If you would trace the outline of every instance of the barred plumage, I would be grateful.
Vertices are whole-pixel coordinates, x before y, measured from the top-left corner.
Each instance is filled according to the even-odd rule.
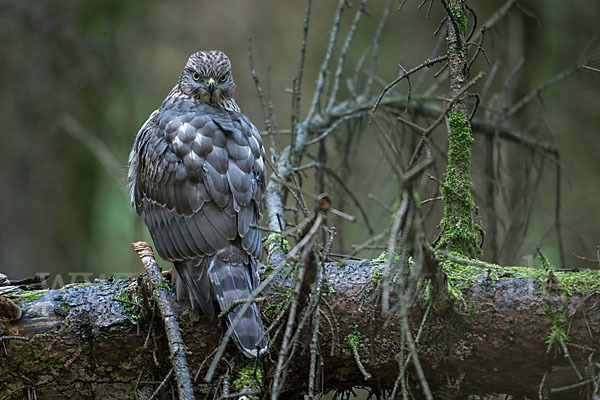
[[[154,111],[138,133],[129,160],[129,178],[132,204],[138,214],[143,215],[157,250],[161,257],[174,263],[178,294],[186,290],[192,303],[197,305],[210,317],[214,316],[213,301],[217,302],[221,310],[227,309],[232,301],[249,298],[259,281],[256,269],[261,253],[261,233],[250,226],[260,222],[262,193],[265,183],[264,150],[259,132],[246,116],[241,113],[233,98],[235,87],[228,57],[220,51],[202,51],[191,55],[177,83],[159,109]],[[234,341],[247,356],[254,356],[266,350],[267,342],[258,309],[254,303],[248,310],[234,329]],[[227,315],[230,325],[240,311],[240,305]]]

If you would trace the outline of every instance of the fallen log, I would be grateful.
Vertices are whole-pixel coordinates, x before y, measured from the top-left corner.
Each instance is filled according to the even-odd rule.
[[[599,305],[600,275],[598,271],[557,272],[526,268],[504,268],[476,262],[471,265],[447,262],[444,267],[447,273],[449,293],[455,304],[440,312],[433,307],[423,322],[428,300],[426,296],[411,309],[409,319],[414,336],[421,326],[417,345],[420,361],[435,398],[452,398],[474,394],[504,393],[520,396],[569,399],[585,398],[598,385],[600,314]],[[165,378],[170,370],[169,351],[160,317],[151,311],[153,306],[140,287],[142,280],[126,279],[71,284],[56,290],[29,290],[14,286],[0,287],[0,292],[21,304],[23,315],[20,320],[6,321],[0,326],[0,399],[52,399],[73,398],[120,399],[147,398]],[[322,361],[318,388],[323,391],[366,387],[382,395],[389,394],[398,376],[400,317],[383,317],[372,300],[376,286],[372,280],[376,263],[369,261],[327,264],[328,291],[322,294],[330,306],[321,318],[318,346]],[[197,396],[214,392],[225,381],[216,378],[207,384],[202,378],[223,332],[223,326],[191,309],[186,301],[174,305],[178,314]],[[307,388],[311,335],[306,331],[302,348],[291,363],[284,393],[299,393]],[[261,306],[266,327],[281,311],[287,299],[281,289],[271,288]],[[234,380],[236,372],[247,363],[231,346],[219,371],[220,377]],[[271,345],[270,355],[260,363],[265,372],[265,388],[277,351],[277,342]],[[408,366],[411,394],[418,397],[419,385]]]

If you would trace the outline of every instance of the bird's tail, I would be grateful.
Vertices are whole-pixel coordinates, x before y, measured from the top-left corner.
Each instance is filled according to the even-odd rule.
[[[199,306],[205,315],[211,318],[214,318],[214,312],[213,301],[211,297],[211,284],[207,273],[210,262],[210,258],[201,258],[196,260],[178,261],[174,261],[173,279],[175,284],[178,301],[184,293],[187,293],[192,307]]]
[[[174,278],[178,297],[186,291],[193,306],[198,305],[206,315],[212,318],[214,314],[213,300],[217,301],[221,310],[228,310],[232,302],[245,300],[250,298],[252,292],[258,283],[258,277],[249,263],[253,262],[248,256],[232,245],[230,248],[212,257],[206,257],[202,259],[174,262],[175,268]],[[228,325],[232,325],[239,315],[241,315],[233,330],[233,339],[238,348],[248,357],[255,357],[264,353],[267,348],[267,340],[261,318],[256,303],[250,304],[242,315],[241,313],[245,303],[241,303],[226,315]]]
[[[254,262],[246,257],[235,256],[239,250],[232,247],[229,251],[218,254],[211,259],[208,274],[210,279],[212,292],[222,310],[228,310],[232,302],[246,300],[250,298],[258,280],[253,276],[253,270],[248,263]],[[256,303],[250,304],[242,314],[242,309],[247,304],[243,303],[236,306],[226,316],[228,325],[233,326],[233,339],[238,348],[248,357],[256,357],[264,353],[267,348],[267,340],[261,318]]]

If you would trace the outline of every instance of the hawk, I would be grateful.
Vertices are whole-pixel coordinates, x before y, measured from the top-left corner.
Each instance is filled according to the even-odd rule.
[[[220,310],[227,310],[232,302],[248,299],[259,282],[257,267],[261,253],[261,232],[252,226],[261,223],[261,199],[265,184],[265,153],[259,131],[240,110],[233,97],[235,86],[229,58],[222,51],[200,51],[190,56],[178,81],[158,110],[153,112],[137,134],[129,159],[128,177],[132,205],[138,214],[143,216],[159,255],[174,264],[174,275],[178,296],[186,291],[193,306],[197,305],[211,318],[215,315],[214,303],[218,303]],[[232,331],[234,342],[247,357],[256,357],[267,349],[267,341],[257,305],[251,304]],[[227,314],[228,325],[241,313],[241,304]]]

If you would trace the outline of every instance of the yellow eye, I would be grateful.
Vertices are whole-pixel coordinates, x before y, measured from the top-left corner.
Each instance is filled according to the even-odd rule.
[[[221,82],[225,82],[227,79],[227,75],[223,74],[225,75],[221,75],[219,78],[220,83]]]
[[[192,78],[196,81],[199,81],[200,80],[200,76],[197,72],[193,72],[192,74]]]

